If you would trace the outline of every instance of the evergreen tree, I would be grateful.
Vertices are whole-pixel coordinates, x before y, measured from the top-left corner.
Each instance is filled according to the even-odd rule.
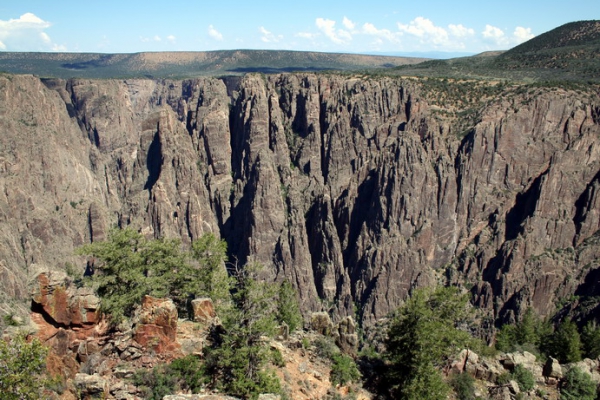
[[[358,369],[354,360],[349,356],[339,352],[332,355],[332,365],[330,375],[330,381],[334,384],[339,384],[343,385],[347,383],[356,381],[360,379],[361,375]]]
[[[437,369],[456,351],[470,344],[472,339],[467,332],[457,329],[458,325],[465,322],[467,317],[467,297],[459,294],[456,288],[441,288],[434,291],[428,290],[418,290],[399,310],[388,331],[387,355],[391,365],[389,376],[393,398],[406,399],[445,399],[449,388],[443,381]]]
[[[192,243],[192,258],[198,262],[196,277],[198,287],[191,289],[195,294],[202,293],[211,298],[214,304],[218,314],[225,312],[231,305],[231,299],[230,292],[232,285],[232,281],[223,265],[226,259],[227,246],[226,242],[222,240],[218,240],[214,234],[205,234],[197,240]]]
[[[497,332],[496,337],[496,341],[495,345],[497,350],[505,352],[513,351],[515,345],[517,342],[517,326],[510,324],[504,324]]]
[[[280,323],[285,323],[289,326],[289,331],[292,332],[298,328],[302,323],[302,316],[300,312],[296,291],[289,281],[285,280],[281,284],[278,291],[277,312],[277,321]]]
[[[576,362],[581,360],[581,339],[576,324],[569,319],[562,321],[556,330],[549,338],[544,348],[545,352],[549,355],[554,357],[559,360],[560,363],[569,363]]]
[[[529,307],[524,314],[521,320],[517,325],[515,336],[516,342],[522,345],[529,344],[536,346],[539,346],[540,340],[540,334],[539,330],[541,323],[539,318],[531,307]]]
[[[234,306],[224,317],[222,330],[214,335],[212,346],[205,348],[205,358],[204,373],[211,378],[210,385],[227,393],[248,399],[255,398],[261,393],[278,393],[281,389],[277,377],[265,368],[271,358],[271,354],[263,338],[273,336],[277,325],[275,319],[277,288],[274,284],[258,281],[257,277],[261,268],[257,266],[250,266],[236,272],[233,299]]]
[[[583,328],[581,337],[584,356],[591,359],[597,359],[600,355],[600,329],[597,325],[595,321],[590,321]]]
[[[549,322],[541,320],[532,308],[528,308],[521,319],[516,325],[508,324],[503,325],[496,335],[496,348],[501,351],[509,352],[518,349],[525,349],[533,352],[537,352],[544,341],[550,336],[552,329]]]
[[[186,312],[189,298],[197,295],[215,296],[218,304],[225,302],[229,295],[229,290],[227,274],[224,267],[226,245],[211,235],[204,236],[192,244],[192,256],[197,262],[192,265],[189,253],[183,251],[180,241],[176,239],[159,239],[149,240],[139,233],[130,228],[111,230],[106,241],[90,243],[77,249],[77,254],[94,256],[98,261],[96,272],[89,283],[95,287],[101,301],[101,310],[111,316],[114,323],[118,323],[124,318],[130,316],[136,306],[140,304],[144,295],[172,298],[181,312]]]
[[[36,400],[42,398],[41,393],[45,384],[49,383],[44,374],[46,361],[47,349],[43,347],[39,340],[34,339],[30,342],[27,341],[24,334],[19,334],[10,340],[10,343],[0,338],[0,393],[5,400]]]

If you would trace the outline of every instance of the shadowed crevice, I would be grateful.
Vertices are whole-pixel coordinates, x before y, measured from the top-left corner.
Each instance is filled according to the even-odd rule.
[[[145,184],[144,189],[151,190],[155,184],[159,179],[162,168],[163,163],[162,146],[160,139],[160,135],[157,130],[149,147],[147,157],[146,164],[148,171],[148,178]]]

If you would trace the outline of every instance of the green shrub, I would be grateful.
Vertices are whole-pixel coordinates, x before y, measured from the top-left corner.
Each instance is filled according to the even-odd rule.
[[[353,359],[347,355],[339,353],[334,355],[332,360],[333,362],[331,369],[330,375],[330,379],[333,384],[339,384],[343,385],[350,382],[354,382],[360,379],[361,375]]]
[[[450,381],[450,384],[457,396],[458,400],[474,400],[476,399],[474,386],[475,380],[472,376],[465,372],[453,375]]]
[[[505,372],[498,376],[497,380],[497,384],[502,385],[508,384],[512,380],[517,382],[521,391],[527,391],[532,390],[535,384],[535,380],[532,372],[528,370],[519,364],[515,368],[511,373]]]
[[[271,348],[271,362],[276,366],[281,368],[285,367],[286,364],[284,359],[279,349],[275,348]]]
[[[141,369],[135,372],[133,379],[133,383],[142,391],[144,395],[143,397],[149,400],[161,400],[164,396],[175,393],[177,389],[178,378],[169,367],[168,365],[159,365],[150,370]]]
[[[597,359],[600,355],[600,329],[595,322],[590,321],[583,327],[581,338],[584,356],[591,359]]]
[[[166,395],[172,394],[178,391],[191,391],[196,393],[201,389],[207,379],[202,373],[201,364],[199,358],[194,355],[190,355],[173,360],[172,364],[160,364],[150,370],[144,369],[140,369],[136,371],[133,378],[133,382],[144,394],[144,398],[152,400],[160,400]]]
[[[301,341],[302,347],[304,349],[308,349],[310,346],[310,342],[308,338],[307,337],[303,337]]]
[[[497,377],[496,382],[499,385],[505,385],[509,383],[512,378],[511,374],[507,372],[503,372]]]
[[[586,373],[575,367],[569,369],[565,375],[563,384],[560,390],[560,400],[595,400],[597,393],[597,387],[596,383],[592,381],[591,377]]]
[[[522,366],[522,365],[518,364],[515,368],[512,373],[512,379],[518,383],[520,390],[526,392],[532,389],[535,385],[535,380],[532,372]]]
[[[340,351],[336,344],[335,344],[331,338],[323,336],[319,336],[314,342],[315,350],[316,354],[320,357],[329,360],[333,361],[334,356],[340,353]]]
[[[202,373],[201,362],[198,356],[194,355],[189,355],[175,360],[169,365],[169,369],[175,377],[177,377],[179,385],[182,389],[186,391],[190,390],[193,393],[197,393],[205,384],[208,378]]]
[[[20,334],[12,338],[10,342],[0,339],[0,391],[3,400],[30,400],[41,399],[43,389],[49,381],[44,375],[45,369],[47,350],[37,338],[28,343],[24,334]]]
[[[302,325],[302,316],[300,312],[296,291],[293,287],[291,283],[286,280],[282,282],[279,288],[277,303],[277,315],[276,317],[278,322],[287,324],[291,333]]]
[[[20,325],[19,320],[15,313],[10,313],[3,316],[3,318],[4,324],[7,326],[16,326]]]

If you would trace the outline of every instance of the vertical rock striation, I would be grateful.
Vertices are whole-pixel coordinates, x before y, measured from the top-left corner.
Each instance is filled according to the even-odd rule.
[[[361,78],[331,75],[289,74],[283,75],[177,81],[127,80],[123,81],[45,80],[27,76],[0,76],[0,270],[3,299],[24,299],[28,271],[40,267],[64,269],[67,262],[83,270],[85,261],[73,256],[73,248],[91,240],[102,240],[111,226],[133,225],[149,236],[181,237],[185,244],[210,231],[226,239],[233,263],[261,262],[268,266],[265,279],[288,279],[298,288],[304,311],[327,311],[337,319],[353,315],[366,327],[396,308],[413,288],[442,283],[460,284],[471,289],[474,302],[496,318],[510,319],[530,305],[547,316],[561,298],[575,294],[598,295],[599,286],[593,282],[599,271],[600,103],[596,96],[557,89],[538,89],[530,94],[509,88],[482,104],[467,129],[446,111],[420,81],[385,78]]]

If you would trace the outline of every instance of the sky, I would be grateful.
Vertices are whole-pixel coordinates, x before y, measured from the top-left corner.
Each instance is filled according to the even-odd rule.
[[[398,54],[444,52],[472,54],[490,50],[506,50],[565,23],[581,20],[600,19],[600,8],[596,0],[579,0],[571,6],[564,1],[547,0],[461,1],[348,0],[244,1],[119,0],[88,1],[54,0],[1,0],[0,5],[0,51],[131,53],[147,51],[202,51],[236,49],[263,49],[375,54]]]

